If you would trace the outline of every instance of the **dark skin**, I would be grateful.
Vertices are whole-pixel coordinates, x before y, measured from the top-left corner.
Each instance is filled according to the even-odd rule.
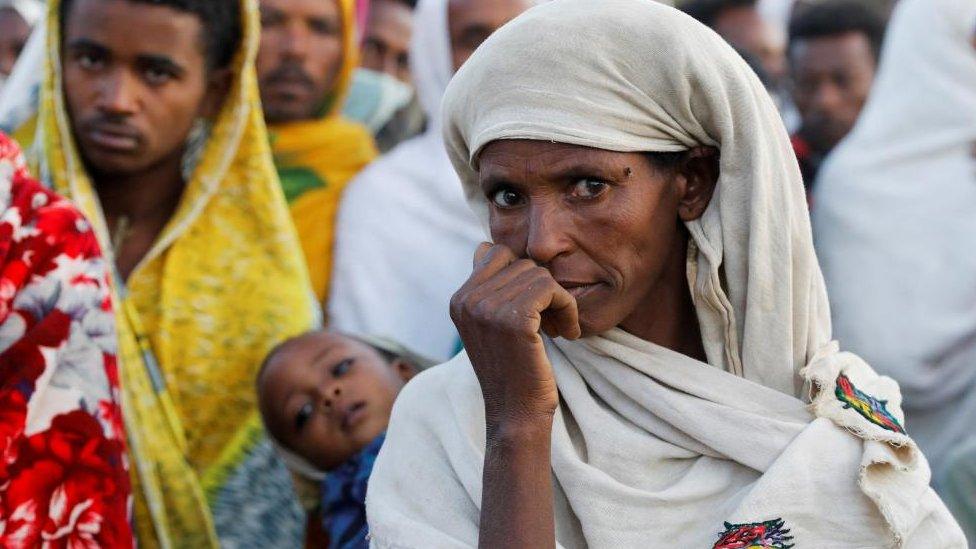
[[[800,134],[807,140],[816,153],[822,156],[830,152],[852,129],[869,95],[876,71],[876,61],[868,37],[862,33],[850,32],[833,36],[798,40],[790,47],[793,77],[795,83],[793,97],[802,119]]]
[[[74,137],[95,187],[111,231],[125,218],[130,226],[115,259],[119,274],[126,280],[148,252],[175,211],[185,187],[181,167],[186,142],[195,119],[213,117],[217,113],[231,79],[230,70],[208,70],[203,39],[203,24],[196,16],[167,7],[117,0],[75,0],[68,14],[63,39],[62,63],[65,95]]]
[[[452,48],[453,67],[456,72],[482,43],[496,30],[528,9],[539,3],[538,0],[450,0],[448,7],[448,27]]]
[[[289,341],[270,358],[258,380],[259,406],[266,425],[274,438],[324,471],[332,470],[348,460],[386,430],[395,398],[406,382],[416,374],[416,367],[401,359],[389,362],[370,346],[349,337],[327,332],[313,332]]]
[[[26,21],[12,8],[0,8],[0,75],[9,76],[29,37],[31,30]]]
[[[756,8],[752,7],[736,7],[724,10],[716,19],[714,23],[714,30],[733,45],[756,56],[761,62],[764,69],[773,81],[777,83],[781,82],[785,76],[787,71],[785,51],[785,37],[772,26],[764,20]]]
[[[261,0],[262,35],[256,64],[262,102],[266,120],[272,124],[314,119],[321,111],[340,70],[343,57],[342,18],[336,0]]]
[[[487,438],[481,514],[480,547],[554,547],[553,495],[550,472],[550,442],[553,417],[558,404],[558,392],[541,334],[572,339],[599,334],[617,326],[640,338],[702,360],[706,359],[686,276],[688,235],[683,223],[700,218],[711,200],[719,173],[716,150],[697,147],[674,169],[661,168],[641,153],[620,153],[570,145],[526,140],[504,140],[490,143],[480,156],[480,183],[490,206],[490,226],[495,245],[483,244],[476,252],[473,274],[452,300],[451,311],[481,386],[485,405]]]
[[[413,13],[409,6],[399,0],[378,0],[370,5],[369,19],[364,36],[361,58],[361,66],[393,77],[407,84],[411,83],[409,60],[410,42],[413,30]]]

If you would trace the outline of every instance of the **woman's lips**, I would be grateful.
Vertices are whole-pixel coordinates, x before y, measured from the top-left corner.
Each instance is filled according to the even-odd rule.
[[[583,297],[600,286],[602,284],[598,282],[559,282],[560,285],[578,301]]]

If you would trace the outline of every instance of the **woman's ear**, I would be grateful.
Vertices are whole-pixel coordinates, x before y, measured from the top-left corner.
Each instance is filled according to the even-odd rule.
[[[402,358],[396,358],[391,364],[391,366],[399,377],[405,382],[407,382],[418,374],[418,368],[408,361]]]
[[[684,184],[679,198],[678,213],[681,220],[687,222],[699,219],[705,212],[713,196],[718,181],[720,170],[720,158],[719,151],[712,147],[695,147],[689,151],[686,158],[678,168],[678,175]]]
[[[207,88],[200,111],[199,116],[213,121],[219,113],[232,84],[233,80],[233,73],[230,68],[212,70],[208,77]]]

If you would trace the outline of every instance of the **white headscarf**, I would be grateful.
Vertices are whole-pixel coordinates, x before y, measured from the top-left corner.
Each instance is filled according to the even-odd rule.
[[[441,134],[440,102],[453,73],[447,22],[447,0],[420,0],[415,12],[414,35],[411,50],[411,67],[420,100],[429,117],[427,132],[403,143],[362,172],[347,189],[339,210],[333,281],[329,303],[331,328],[353,334],[376,334],[389,337],[438,360],[446,360],[458,350],[460,341],[449,315],[449,299],[468,276],[474,249],[484,239],[479,223],[464,200],[457,177],[446,154]]]
[[[773,547],[880,547],[898,544],[964,548],[961,532],[930,488],[928,464],[902,429],[897,385],[831,344],[827,298],[813,249],[803,187],[787,134],[768,94],[742,59],[715,33],[674,9],[645,0],[558,0],[531,10],[493,35],[458,73],[445,96],[446,142],[472,205],[487,219],[487,204],[478,184],[478,155],[484,146],[498,139],[530,139],[575,144],[616,151],[677,151],[704,144],[721,150],[721,173],[713,201],[701,220],[686,224],[690,232],[689,281],[709,362],[705,364],[617,330],[576,342],[549,341],[546,348],[562,398],[551,433],[557,540],[562,547],[712,547],[723,536],[762,522],[762,545]],[[466,355],[417,377],[400,396],[370,486],[367,504],[374,547],[465,547],[477,545],[485,439],[484,409],[480,387]],[[868,394],[887,401],[871,409]]]
[[[883,52],[879,73],[867,104],[853,132],[827,160],[816,187],[814,217],[818,249],[830,292],[838,340],[901,383],[914,435],[931,460],[937,478],[946,455],[964,439],[976,437],[971,421],[976,417],[976,160],[973,155],[976,138],[976,54],[971,43],[976,29],[976,3],[972,0],[904,0],[896,11]]]

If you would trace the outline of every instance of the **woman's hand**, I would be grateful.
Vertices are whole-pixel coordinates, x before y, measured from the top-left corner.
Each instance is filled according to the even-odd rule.
[[[530,547],[542,549],[556,547],[550,462],[552,420],[558,403],[557,387],[540,332],[575,339],[581,336],[576,300],[555,281],[547,270],[528,260],[520,260],[505,246],[485,243],[476,250],[473,274],[452,299],[451,312],[482,388],[486,414],[486,435],[479,547],[495,549]]]
[[[549,271],[529,260],[518,259],[508,247],[484,243],[476,250],[473,274],[451,300],[451,313],[480,383],[484,397],[489,439],[495,430],[517,429],[543,421],[550,421],[558,403],[558,395],[551,365],[546,355],[540,331],[552,337],[579,338],[581,334],[575,299],[553,279]]]

